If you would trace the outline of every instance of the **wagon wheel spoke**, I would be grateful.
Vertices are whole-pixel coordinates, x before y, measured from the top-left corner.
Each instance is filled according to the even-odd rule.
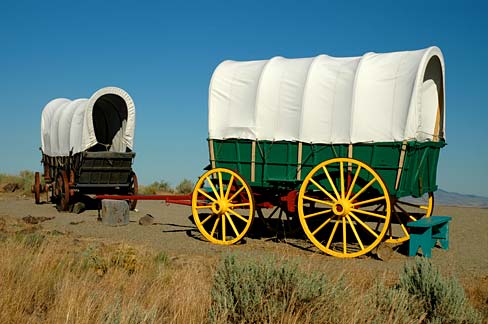
[[[402,214],[406,216],[409,220],[410,221],[417,221],[418,219],[405,210],[405,209],[398,205],[394,205],[394,209],[396,209],[400,210]]]
[[[330,206],[333,206],[334,204],[330,202],[323,200],[307,196],[305,196],[304,194],[303,199],[311,201],[322,204]]]
[[[312,183],[322,192],[331,200],[335,202],[337,199],[334,197],[323,187],[312,178],[310,180],[311,184]]]
[[[422,209],[427,210],[428,210],[429,206],[428,205],[420,204],[416,204],[408,202],[398,200],[396,203],[397,205],[401,206],[401,205],[413,207]]]
[[[227,185],[227,189],[225,193],[225,199],[228,199],[228,197],[232,187],[234,178],[234,175],[232,174],[230,179]]]
[[[205,179],[209,182],[208,183],[214,194],[214,197],[218,199],[220,197],[217,191],[217,190],[212,182],[213,181],[209,178],[211,177],[207,177],[207,179]],[[208,195],[207,197],[209,197]]]
[[[34,186],[35,202],[36,204],[40,204],[41,183],[40,178],[40,174],[39,172],[35,172]]]
[[[335,233],[339,224],[339,222],[335,222],[334,226],[331,233],[328,241],[326,246],[327,250],[330,246],[335,235]]]
[[[248,207],[252,204],[248,203],[238,203],[236,204],[230,204],[228,205],[235,208],[236,207]]]
[[[341,161],[339,162],[340,166],[340,172],[339,170],[340,176],[340,198],[344,199],[345,197],[345,189],[344,176],[344,172],[343,161]],[[344,232],[345,230],[345,222],[343,222],[344,226]]]
[[[322,168],[324,173],[325,173],[328,180],[332,188],[334,193],[335,193],[337,199],[340,199],[340,195],[337,190],[335,185],[325,165]]]
[[[357,199],[357,197],[358,197],[370,187],[373,183],[377,181],[377,180],[378,179],[374,178],[366,185],[357,193],[350,199],[353,200]]]
[[[61,170],[56,177],[56,181],[55,183],[56,189],[56,193],[57,207],[59,211],[67,211],[69,207],[70,194],[69,191],[69,184],[67,175],[65,171]]]
[[[216,218],[216,221],[215,221],[210,234],[211,237],[214,237],[215,232],[217,227],[220,220],[220,218]]]
[[[392,243],[401,243],[411,239],[406,225],[406,223],[417,220],[424,217],[429,217],[432,215],[434,204],[434,194],[430,192],[423,197],[419,198],[410,197],[408,198],[395,198],[392,205],[392,211],[395,215],[394,221],[390,225],[390,230],[391,234],[385,242]]]
[[[352,213],[350,213],[350,216],[356,220],[361,226],[374,236],[377,237],[378,237],[378,234],[359,218],[354,214]]]
[[[319,211],[311,214],[304,215],[304,217],[305,219],[321,215],[327,214],[332,212],[332,209],[328,209],[328,210]]]
[[[317,234],[320,230],[326,226],[334,217],[335,216],[332,216],[325,221],[318,227],[313,231],[315,232],[312,232],[313,235]]]
[[[346,199],[349,199],[355,185],[358,177],[361,170],[361,166],[359,164],[358,166],[355,173],[354,177],[349,187],[346,197]]]
[[[236,227],[229,214],[230,213],[225,213],[225,217],[223,218],[227,218],[227,219],[231,226],[235,234],[235,236],[238,236],[239,234],[239,232]]]
[[[208,171],[202,175],[196,185],[192,195],[192,213],[197,227],[203,236],[212,243],[227,245],[236,243],[244,237],[251,225],[254,214],[254,200],[250,186],[246,182],[239,174],[234,171],[223,168],[217,168]],[[216,219],[212,222],[208,221],[212,218]],[[208,201],[203,204],[202,199]],[[210,211],[211,215],[207,215]]]
[[[209,215],[203,220],[201,222],[202,225],[206,223],[213,215],[214,217],[214,214],[211,214]]]
[[[137,195],[138,193],[138,179],[136,174],[134,173],[136,172],[131,172],[130,178],[129,189],[129,195]],[[137,204],[137,200],[133,199],[134,200],[130,200],[129,205],[129,209],[133,211],[134,210],[136,209]]]
[[[357,202],[352,205],[357,206],[368,204],[369,204],[380,201],[385,199],[386,198],[384,196],[376,197],[376,198],[369,199],[359,202]]]
[[[346,217],[353,232],[355,236],[357,241],[361,248],[361,250],[364,250],[364,246],[357,231],[353,222],[352,221],[350,216],[348,214]]]
[[[211,209],[212,205],[199,205],[194,207],[197,209]]]
[[[226,242],[226,217],[224,213],[221,218],[222,222],[221,220],[222,228],[222,238],[223,242]]]
[[[409,234],[407,229],[401,220],[396,211],[393,211],[394,215],[395,215],[398,222],[402,230],[404,235],[408,238],[409,238]],[[392,227],[391,223],[390,225],[390,229]],[[390,237],[392,238],[392,234]]]
[[[348,158],[335,158],[321,163],[314,167],[305,178],[300,189],[298,197],[298,216],[305,233],[315,246],[327,254],[340,257],[355,257],[369,252],[380,243],[387,232],[391,214],[391,206],[389,193],[385,184],[377,172],[363,162]],[[310,192],[310,186],[314,187],[315,191]],[[323,206],[317,208],[318,203]]]
[[[243,216],[231,209],[230,208],[229,213],[230,213],[234,215],[234,216],[238,218],[244,222],[247,222],[245,223],[249,222],[249,219],[244,218]]]
[[[229,201],[233,201],[245,188],[246,187],[242,187],[234,193],[231,197],[231,198],[228,199]]]
[[[218,201],[216,199],[212,197],[204,191],[200,189],[197,189],[197,192],[201,194],[213,202],[214,202]]]
[[[386,216],[376,213],[371,212],[364,210],[353,208],[350,209],[350,210],[355,212],[371,216],[384,219],[386,218]]]

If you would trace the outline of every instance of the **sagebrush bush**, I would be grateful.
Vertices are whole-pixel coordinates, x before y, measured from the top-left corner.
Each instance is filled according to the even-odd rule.
[[[211,323],[271,323],[296,320],[302,316],[307,317],[311,322],[320,323],[330,322],[330,316],[337,315],[343,290],[342,283],[330,284],[323,274],[314,272],[310,273],[299,271],[297,264],[287,261],[273,258],[253,260],[239,260],[233,255],[224,256],[215,273],[213,285],[211,293],[212,303],[209,315]]]
[[[146,186],[141,186],[140,191],[141,194],[156,194],[162,192],[170,193],[174,191],[173,189],[167,181],[163,180],[159,181],[156,181]]]
[[[368,303],[373,311],[368,315],[368,321],[376,323],[417,323],[448,324],[481,323],[481,316],[469,303],[462,288],[455,278],[441,276],[439,270],[426,258],[416,258],[414,263],[405,265],[400,275],[399,283],[392,287],[385,287],[382,282],[377,282],[369,295]]]
[[[191,180],[185,179],[184,179],[177,185],[175,189],[177,193],[185,194],[189,194],[193,190],[194,184]]]
[[[419,319],[423,317],[419,300],[411,297],[412,296],[405,291],[400,289],[394,289],[385,286],[383,282],[376,280],[375,284],[365,299],[366,311],[363,315],[363,323],[378,323],[403,324],[419,322]]]
[[[403,270],[400,276],[399,290],[406,292],[414,299],[419,300],[422,311],[425,315],[428,322],[433,323],[481,323],[480,315],[475,311],[466,298],[464,290],[457,280],[451,277],[447,278],[442,277],[438,269],[432,265],[430,261],[424,258],[416,258],[415,262],[411,265],[406,265]]]

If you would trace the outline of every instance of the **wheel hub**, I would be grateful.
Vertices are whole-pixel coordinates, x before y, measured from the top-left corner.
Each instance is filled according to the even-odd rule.
[[[352,206],[349,200],[341,200],[343,199],[339,200],[333,205],[332,209],[335,215],[343,217],[349,214],[350,211]]]
[[[216,214],[221,215],[225,214],[228,210],[229,209],[228,204],[229,203],[225,200],[221,199],[214,202],[213,203],[211,208],[213,213]]]

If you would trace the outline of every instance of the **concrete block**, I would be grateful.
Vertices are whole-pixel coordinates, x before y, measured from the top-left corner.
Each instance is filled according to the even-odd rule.
[[[102,199],[102,210],[101,214],[102,224],[112,226],[119,226],[128,225],[129,221],[129,207],[128,202],[124,200]]]

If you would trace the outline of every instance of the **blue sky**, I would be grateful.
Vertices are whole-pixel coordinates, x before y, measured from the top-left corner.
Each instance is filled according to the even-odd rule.
[[[445,190],[488,196],[488,147],[488,87],[488,32],[487,5],[482,1],[356,1],[204,1],[200,2],[102,1],[19,1],[3,0],[0,4],[0,58],[1,136],[0,173],[16,173],[22,169],[40,170],[40,118],[42,109],[47,102],[58,97],[85,98],[101,87],[112,85],[126,89],[134,99],[137,109],[135,148],[137,155],[134,167],[142,184],[163,179],[175,185],[184,178],[195,180],[208,163],[207,132],[207,94],[209,81],[214,68],[225,59],[244,60],[265,59],[278,55],[289,57],[307,57],[323,54],[335,56],[357,56],[369,51],[382,52],[419,49],[434,45],[442,49],[446,60],[447,147],[442,150],[438,170],[438,185]]]

